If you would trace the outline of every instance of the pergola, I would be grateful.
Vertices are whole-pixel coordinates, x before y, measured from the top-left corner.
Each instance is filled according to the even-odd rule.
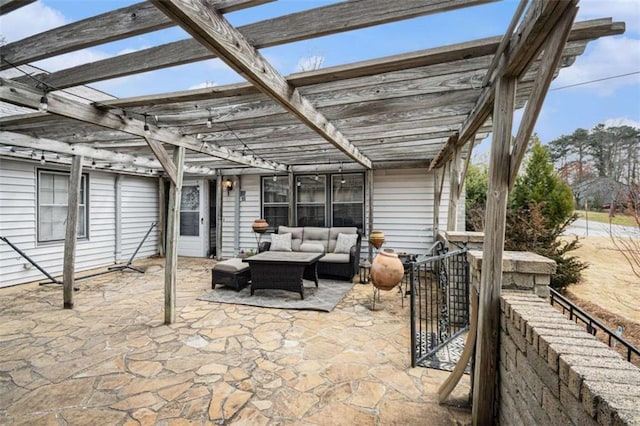
[[[500,284],[507,193],[514,181],[549,86],[560,67],[570,66],[591,40],[624,32],[624,23],[603,19],[574,23],[578,0],[521,0],[505,35],[284,76],[280,75],[258,49],[486,3],[492,0],[462,0],[346,1],[238,27],[230,25],[223,13],[263,4],[272,0],[151,0],[59,27],[1,47],[0,101],[22,107],[0,118],[0,155],[28,159],[33,151],[56,155],[54,161],[71,165],[70,208],[76,204],[82,167],[92,164],[120,172],[168,177],[171,183],[167,235],[165,291],[165,323],[174,321],[177,225],[183,174],[216,176],[220,186],[221,176],[254,173],[292,173],[342,167],[346,170],[369,170],[388,167],[421,166],[441,171],[449,170],[452,198],[449,211],[454,213],[473,144],[493,133],[480,310],[473,411],[475,424],[487,424],[492,414],[498,341]],[[245,83],[127,98],[89,97],[85,84],[217,57],[246,79]],[[33,72],[28,63],[175,25],[184,28],[191,38],[53,72]],[[69,208],[64,267],[64,307],[73,307],[73,268],[77,209]],[[2,15],[35,0],[1,0]],[[526,107],[519,129],[512,131],[513,111]],[[44,97],[48,110],[37,111]],[[436,184],[436,204],[443,183]],[[17,69],[28,70],[30,77]]]

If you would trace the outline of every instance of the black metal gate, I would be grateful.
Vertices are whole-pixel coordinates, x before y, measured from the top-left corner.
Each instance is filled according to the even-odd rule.
[[[444,243],[438,241],[432,250],[433,256],[419,259],[411,264],[409,271],[411,306],[411,332],[412,366],[422,366],[436,368],[451,369],[451,366],[443,366],[436,355],[455,339],[463,345],[461,335],[469,328],[469,265],[467,261],[467,247],[450,252],[445,249]]]

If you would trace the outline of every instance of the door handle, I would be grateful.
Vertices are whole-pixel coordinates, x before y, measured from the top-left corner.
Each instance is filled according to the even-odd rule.
[[[201,218],[201,224],[204,224],[204,218]]]

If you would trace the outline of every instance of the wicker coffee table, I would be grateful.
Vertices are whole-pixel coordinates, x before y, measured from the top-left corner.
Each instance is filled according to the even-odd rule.
[[[297,292],[301,295],[301,299],[304,299],[304,294],[303,277],[307,277],[314,280],[318,288],[317,262],[323,255],[323,253],[289,252],[266,251],[243,260],[249,263],[251,272],[251,296],[256,289],[279,289],[289,291]]]

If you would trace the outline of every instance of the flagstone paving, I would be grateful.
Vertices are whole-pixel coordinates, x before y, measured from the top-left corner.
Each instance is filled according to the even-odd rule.
[[[382,309],[371,310],[372,286],[356,284],[331,313],[272,309],[197,301],[197,297],[210,290],[211,259],[179,258],[176,323],[163,325],[164,260],[155,258],[138,261],[135,266],[146,268],[145,275],[127,270],[78,281],[73,310],[62,310],[62,287],[33,283],[0,290],[0,425],[140,425],[223,424],[246,425],[425,425],[470,424],[470,410],[467,406],[469,383],[466,375],[447,405],[437,404],[437,389],[450,373],[410,366],[409,309],[396,291],[382,292]]]

